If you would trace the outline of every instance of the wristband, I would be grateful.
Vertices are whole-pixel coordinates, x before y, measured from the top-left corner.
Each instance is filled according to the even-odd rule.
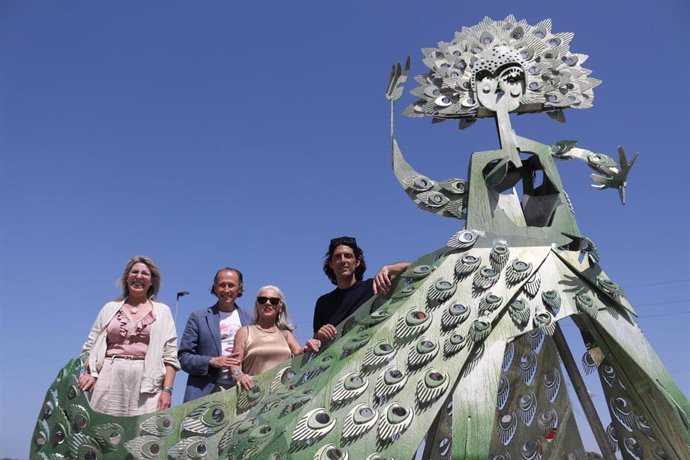
[[[231,376],[234,378],[238,377],[240,375],[244,373],[240,370],[234,370],[236,371],[232,371]]]
[[[167,386],[169,387],[164,387],[163,386],[162,391],[168,393],[172,395],[173,391],[173,387],[171,387]]]

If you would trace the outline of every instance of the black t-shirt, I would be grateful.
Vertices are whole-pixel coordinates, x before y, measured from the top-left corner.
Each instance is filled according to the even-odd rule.
[[[336,326],[351,314],[374,295],[373,286],[373,278],[361,281],[357,281],[352,287],[345,289],[337,288],[330,292],[322,296],[317,300],[314,312],[313,327],[315,333],[322,326],[326,324],[331,324]]]

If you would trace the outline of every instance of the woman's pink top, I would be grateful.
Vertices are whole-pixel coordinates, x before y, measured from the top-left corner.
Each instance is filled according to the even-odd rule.
[[[121,309],[115,315],[108,325],[107,332],[107,343],[106,356],[119,355],[138,357],[145,358],[148,347],[150,336],[150,326],[156,319],[153,310],[138,320],[133,320],[131,316]]]

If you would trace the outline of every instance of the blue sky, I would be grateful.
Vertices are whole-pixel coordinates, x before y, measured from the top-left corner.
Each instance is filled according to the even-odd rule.
[[[418,211],[394,179],[390,164],[388,102],[383,98],[391,63],[412,55],[412,75],[425,72],[419,49],[450,40],[460,27],[473,25],[487,15],[499,20],[510,13],[533,24],[550,16],[554,30],[575,32],[571,50],[591,56],[585,65],[600,80],[593,109],[566,111],[567,124],[559,124],[540,114],[512,118],[517,134],[545,143],[576,138],[582,147],[612,155],[618,145],[642,153],[630,176],[627,206],[621,207],[616,193],[591,191],[586,166],[573,162],[560,167],[582,231],[597,243],[605,271],[622,286],[640,314],[639,324],[683,390],[690,394],[690,278],[688,216],[688,74],[688,5],[680,0],[641,1],[519,2],[304,1],[296,2],[44,2],[4,0],[0,5],[0,408],[0,457],[27,458],[32,429],[47,387],[66,361],[76,356],[100,307],[118,294],[115,283],[127,258],[138,253],[152,256],[164,273],[160,299],[173,307],[177,290],[192,292],[179,303],[178,332],[191,311],[214,303],[208,289],[215,269],[233,264],[245,273],[245,307],[261,285],[274,284],[284,289],[301,340],[311,333],[311,317],[316,297],[332,288],[320,267],[330,237],[354,234],[364,249],[371,276],[384,263],[414,259],[445,244],[463,223]],[[497,148],[494,122],[484,119],[462,132],[451,122],[432,126],[428,119],[399,118],[396,135],[407,158],[416,169],[432,178],[465,177],[471,152]],[[186,375],[179,373],[174,402],[180,402]],[[397,112],[413,101],[411,81]],[[602,398],[593,388],[595,403]]]

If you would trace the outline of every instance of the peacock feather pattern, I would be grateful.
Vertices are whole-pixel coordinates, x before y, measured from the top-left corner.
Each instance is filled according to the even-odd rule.
[[[396,139],[392,138],[393,169],[404,190],[420,208],[438,215],[465,220],[465,227],[450,237],[446,245],[417,259],[394,283],[389,297],[372,298],[338,326],[340,337],[317,354],[300,355],[255,378],[255,389],[216,393],[161,412],[137,417],[116,417],[94,412],[76,383],[86,357],[68,362],[48,390],[31,442],[31,457],[39,459],[251,459],[411,459],[424,440],[424,458],[457,459],[582,459],[585,455],[567,385],[577,380],[559,323],[570,317],[581,332],[588,351],[582,361],[586,373],[598,372],[612,422],[606,427],[591,426],[607,459],[616,451],[625,459],[690,459],[690,405],[634,322],[635,312],[621,288],[603,272],[594,243],[581,234],[555,165],[556,160],[580,159],[594,170],[595,189],[616,188],[624,203],[628,172],[636,159],[629,162],[620,148],[618,165],[608,156],[577,148],[575,141],[558,141],[546,146],[514,134],[508,113],[544,111],[562,121],[562,109],[591,107],[596,80],[581,66],[587,56],[569,52],[572,33],[553,33],[548,19],[533,26],[509,16],[497,22],[488,18],[474,26],[461,29],[452,41],[423,50],[427,74],[416,78],[420,86],[412,92],[420,99],[405,111],[412,116],[430,116],[435,120],[458,118],[462,129],[479,118],[496,117],[501,149],[472,154],[467,180],[455,178],[437,181],[416,172],[405,160]],[[409,58],[405,66],[394,65],[387,93],[392,108],[401,96],[410,66]],[[519,181],[524,186],[522,199],[514,189]]]

